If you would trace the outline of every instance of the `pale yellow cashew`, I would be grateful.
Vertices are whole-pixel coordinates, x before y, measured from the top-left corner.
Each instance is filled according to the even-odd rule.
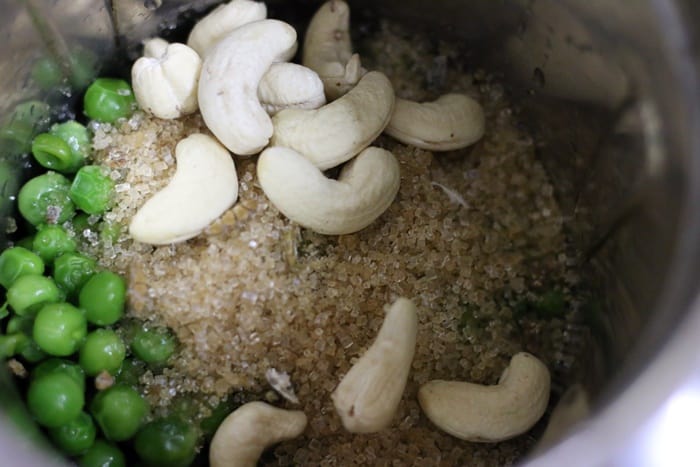
[[[433,151],[444,151],[460,149],[475,143],[483,136],[485,129],[485,116],[481,105],[473,99],[463,94],[446,94],[431,102],[419,103],[403,99],[397,98],[392,118],[385,129],[385,133],[406,144]]]
[[[398,161],[389,151],[374,147],[367,148],[343,168],[337,180],[328,178],[306,158],[293,150],[281,147],[267,148],[260,156],[257,165],[258,180],[263,190],[274,206],[290,219],[318,233],[330,235],[348,234],[363,229],[380,216],[392,203],[399,189],[400,177]]]
[[[366,71],[361,66],[359,56],[353,53],[349,30],[350,12],[348,4],[342,0],[329,0],[318,9],[310,22],[306,32],[302,53],[302,64],[316,71],[323,81],[327,99],[333,100],[341,96],[353,88]]]
[[[436,380],[428,382],[419,389],[418,398],[421,407],[426,416],[440,429],[460,439],[476,442],[496,442],[510,439],[527,431],[543,416],[548,403],[550,392],[550,375],[546,366],[530,353],[520,352],[512,357],[510,364],[504,371],[497,385],[487,386],[465,382]]]
[[[296,41],[296,31],[289,25],[280,21],[267,19],[247,24],[238,28],[217,43],[205,58],[199,83],[198,95],[201,114],[207,126],[214,134],[229,150],[238,155],[249,155],[256,154],[266,146],[273,132],[272,121],[259,102],[257,91],[259,83],[272,64],[280,59]]]
[[[301,154],[322,170],[334,167],[350,159],[372,143],[388,124],[394,108],[394,94],[392,85],[386,76],[379,72],[371,72],[366,74],[352,90],[337,100],[315,110],[286,109],[273,116],[274,133],[269,143],[273,146],[283,146],[293,149]]]
[[[145,243],[157,245],[169,244],[186,240],[198,235],[208,225],[235,203],[238,195],[238,181],[235,166],[231,155],[216,140],[205,134],[194,134],[180,141],[176,147],[176,171],[169,184],[146,202],[137,212],[130,222],[129,231],[134,240]]]
[[[240,407],[226,417],[217,430],[211,442],[209,450],[209,459],[210,467],[255,467],[263,451],[274,444],[300,436],[306,427],[307,421],[306,415],[300,411],[290,411],[277,408],[262,402],[250,402]]]
[[[337,411],[345,428],[352,433],[371,433],[379,431],[389,426],[395,414],[403,394],[414,355],[418,321],[416,307],[411,301],[405,298],[399,298],[392,305],[374,342],[361,358],[349,370],[331,396]]]

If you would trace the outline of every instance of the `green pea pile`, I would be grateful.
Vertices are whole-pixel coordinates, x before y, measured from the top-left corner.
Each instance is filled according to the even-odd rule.
[[[88,128],[75,120],[54,125],[33,139],[31,151],[37,163],[48,171],[28,180],[19,190],[17,206],[31,233],[0,254],[0,284],[5,292],[5,303],[0,310],[0,318],[4,333],[0,334],[0,357],[15,360],[26,372],[26,401],[29,411],[39,425],[44,428],[56,447],[85,467],[126,465],[125,451],[137,453],[142,465],[186,466],[193,461],[202,431],[176,415],[153,419],[148,403],[138,391],[138,377],[148,368],[163,368],[176,350],[176,340],[168,330],[137,325],[125,326],[126,282],[119,274],[99,268],[96,260],[81,253],[78,233],[83,231],[87,216],[102,216],[112,203],[113,181],[102,167],[90,164],[91,138]],[[95,81],[85,93],[84,111],[89,118],[105,122],[114,122],[131,114],[135,108],[133,92],[126,81],[102,78]]]

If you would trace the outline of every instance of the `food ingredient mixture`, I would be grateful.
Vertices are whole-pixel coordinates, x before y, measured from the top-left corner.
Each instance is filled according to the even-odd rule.
[[[557,376],[559,386],[572,379],[572,308],[577,299],[571,294],[579,279],[569,252],[551,182],[535,156],[534,142],[520,125],[501,84],[485,71],[465,68],[458,48],[384,21],[363,33],[357,45],[366,68],[382,71],[390,78],[398,96],[423,102],[448,92],[463,92],[480,101],[486,113],[486,134],[474,147],[440,154],[408,146],[382,135],[375,144],[391,151],[400,162],[401,186],[393,205],[376,221],[356,234],[324,237],[292,223],[272,206],[256,181],[255,159],[237,159],[239,201],[199,236],[184,243],[156,247],[131,241],[127,233],[129,220],[147,199],[167,184],[175,169],[174,150],[176,143],[192,133],[208,133],[198,113],[178,120],[161,120],[139,112],[117,125],[92,122],[96,162],[108,167],[116,186],[116,203],[104,219],[117,234],[109,238],[94,230],[85,232],[84,247],[106,267],[128,277],[128,315],[174,329],[182,350],[163,372],[146,372],[140,379],[150,404],[165,411],[180,396],[204,394],[212,407],[231,394],[237,402],[265,399],[285,408],[304,411],[310,421],[302,437],[279,445],[262,459],[271,465],[502,465],[516,461],[536,439],[528,434],[496,445],[463,442],[436,429],[421,412],[416,397],[419,386],[433,379],[456,379],[494,385],[513,354],[525,350],[539,357]],[[402,401],[391,427],[376,434],[349,434],[344,429],[329,397],[343,376],[371,344],[384,318],[385,306],[401,296],[414,300],[419,320],[415,355]],[[282,399],[267,382],[270,372],[289,376],[297,403]],[[562,303],[541,313],[518,304],[542,302],[542,294],[555,294]]]

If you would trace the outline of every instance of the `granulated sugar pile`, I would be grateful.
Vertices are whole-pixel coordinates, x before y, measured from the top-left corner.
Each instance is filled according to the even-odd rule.
[[[416,99],[429,98],[448,91],[465,92],[482,102],[487,116],[486,136],[470,149],[437,155],[380,137],[377,144],[393,152],[401,165],[401,187],[395,202],[375,223],[355,234],[336,237],[315,234],[291,223],[270,204],[255,180],[255,159],[236,159],[240,187],[239,202],[196,239],[170,246],[155,247],[133,243],[125,232],[130,218],[147,199],[166,184],[173,173],[175,143],[191,133],[206,131],[198,114],[175,122],[160,120],[138,113],[120,127],[94,126],[97,161],[110,167],[117,184],[117,203],[105,220],[123,229],[115,242],[91,242],[103,265],[124,273],[129,279],[129,315],[173,328],[181,344],[181,354],[162,375],[146,374],[142,380],[152,404],[166,406],[176,395],[205,392],[213,401],[240,390],[246,400],[261,398],[270,390],[264,374],[270,368],[289,374],[300,404],[277,400],[276,405],[303,410],[310,420],[303,437],[280,445],[266,459],[272,465],[500,465],[512,463],[534,443],[530,435],[493,445],[463,442],[439,431],[422,415],[415,396],[420,385],[432,379],[458,379],[493,385],[513,354],[521,350],[532,352],[551,368],[557,365],[556,349],[567,346],[566,318],[532,323],[531,328],[519,329],[511,309],[498,300],[504,290],[524,295],[531,284],[554,278],[571,285],[577,278],[564,251],[563,221],[546,174],[534,155],[533,141],[518,126],[498,84],[493,84],[485,72],[464,73],[452,61],[451,51],[436,55],[412,34],[410,42],[395,26],[385,25],[364,43],[367,68],[383,71],[395,82],[398,95]],[[382,322],[385,306],[400,296],[411,298],[419,309],[419,327],[415,358],[405,393],[392,427],[374,435],[352,435],[343,430],[329,395],[354,362],[372,342]],[[463,312],[473,310],[486,325],[464,330]]]

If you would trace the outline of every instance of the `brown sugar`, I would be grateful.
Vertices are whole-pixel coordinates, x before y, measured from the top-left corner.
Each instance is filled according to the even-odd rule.
[[[85,243],[104,266],[125,274],[129,282],[129,315],[173,328],[181,344],[180,354],[162,374],[146,373],[141,381],[152,405],[165,407],[178,395],[200,393],[215,401],[234,391],[262,399],[270,388],[264,375],[272,369],[289,375],[300,404],[278,403],[305,411],[310,423],[303,437],[280,445],[267,458],[270,465],[503,465],[515,462],[535,440],[528,435],[494,445],[465,443],[438,431],[421,413],[415,396],[420,385],[434,378],[494,383],[514,352],[530,350],[552,368],[558,365],[557,348],[567,345],[567,315],[553,320],[532,320],[526,329],[519,329],[512,309],[499,299],[504,290],[526,295],[529,286],[542,278],[559,278],[571,287],[577,280],[566,252],[562,218],[549,179],[536,158],[532,139],[519,127],[500,86],[480,71],[480,80],[456,67],[430,91],[421,76],[435,64],[435,54],[407,39],[386,23],[370,42],[366,66],[384,71],[396,83],[398,95],[419,100],[435,97],[435,91],[466,92],[481,101],[487,116],[487,135],[472,148],[438,155],[381,137],[374,143],[392,151],[402,166],[400,194],[385,214],[364,230],[351,235],[321,236],[291,223],[272,206],[256,182],[255,159],[236,159],[240,200],[194,240],[157,248],[132,242],[127,233],[128,220],[149,197],[166,184],[174,172],[174,146],[189,134],[206,131],[199,114],[176,121],[159,120],[139,112],[121,126],[93,124],[97,162],[108,166],[117,185],[116,204],[104,221],[120,229],[119,237],[105,241],[96,230],[84,232]],[[412,299],[419,309],[419,329],[416,350],[408,385],[392,427],[374,435],[351,435],[343,430],[329,395],[353,363],[372,342],[382,322],[385,306],[401,295]],[[386,58],[388,46],[411,55],[412,66]],[[482,326],[465,328],[460,321],[466,309],[474,309]]]

